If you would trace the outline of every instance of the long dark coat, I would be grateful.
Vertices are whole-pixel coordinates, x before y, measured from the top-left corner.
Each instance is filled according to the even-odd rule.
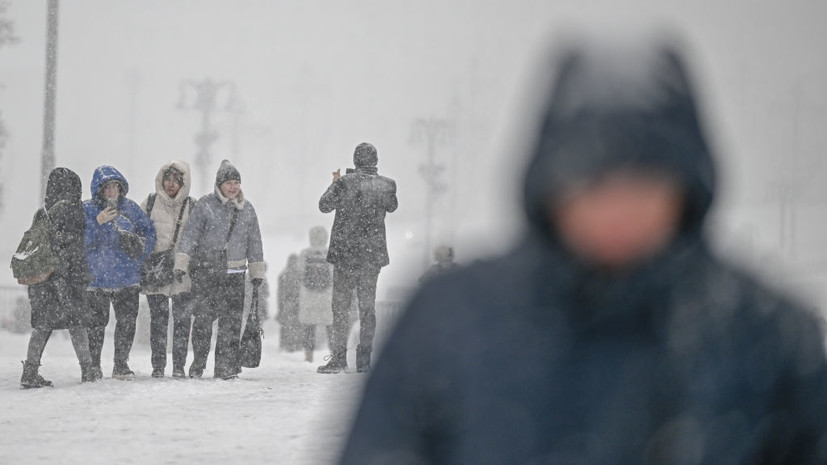
[[[333,183],[322,196],[319,203],[320,212],[327,213],[336,210],[328,254],[328,261],[334,265],[355,268],[367,266],[383,267],[389,264],[386,236],[385,219],[386,214],[396,211],[398,204],[395,180],[376,174],[376,167],[357,167],[356,172],[346,174]]]
[[[32,309],[31,323],[33,328],[54,330],[89,325],[89,310],[86,300],[86,288],[91,281],[91,275],[87,264],[84,243],[85,218],[81,201],[81,182],[77,174],[66,168],[56,168],[50,174],[48,181],[44,209],[40,209],[36,214],[36,219],[49,211],[49,217],[52,227],[52,247],[59,260],[58,268],[45,282],[29,286],[28,291]]]
[[[683,68],[674,53],[662,53],[632,72],[624,56],[604,55],[603,59],[626,67],[621,80],[611,81],[612,66],[590,69],[594,62],[576,54],[564,62],[526,179],[525,205],[531,227],[525,238],[511,253],[428,281],[412,300],[385,345],[369,381],[340,463],[435,464],[827,464],[827,369],[821,325],[809,311],[717,257],[707,247],[702,225],[714,193],[714,173]],[[640,164],[677,174],[687,196],[684,222],[676,240],[656,257],[622,274],[605,274],[573,257],[558,239],[549,212],[558,182],[585,180],[615,168]],[[637,82],[650,64],[658,72],[651,81]]]

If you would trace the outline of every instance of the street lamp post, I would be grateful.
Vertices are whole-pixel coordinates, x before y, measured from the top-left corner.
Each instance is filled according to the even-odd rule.
[[[201,80],[184,80],[179,85],[179,95],[178,110],[195,110],[201,113],[201,129],[195,136],[194,141],[198,150],[195,159],[195,163],[200,173],[201,182],[204,192],[209,192],[211,183],[207,174],[212,161],[210,150],[214,142],[218,139],[219,135],[212,125],[212,116],[215,111],[233,111],[237,106],[237,93],[235,84],[230,81],[215,81],[209,78]],[[225,96],[224,105],[220,105],[219,100],[220,96]],[[186,91],[189,89],[194,90],[194,94]],[[193,98],[187,98],[189,93]]]
[[[55,143],[56,90],[58,35],[58,16],[59,4],[58,0],[49,0],[47,11],[47,36],[45,93],[43,142],[41,158],[41,190],[40,199],[41,203],[45,200],[46,186],[49,174],[55,166],[55,155],[54,151]]]
[[[450,127],[448,121],[434,118],[421,118],[414,121],[412,125],[412,141],[419,143],[424,141],[427,149],[426,156],[426,163],[420,164],[419,171],[426,183],[426,214],[425,237],[425,247],[423,259],[423,264],[426,268],[429,264],[433,246],[433,227],[436,202],[440,196],[447,192],[448,187],[441,178],[445,171],[445,165],[436,163],[436,152],[437,146],[446,143],[449,138]]]

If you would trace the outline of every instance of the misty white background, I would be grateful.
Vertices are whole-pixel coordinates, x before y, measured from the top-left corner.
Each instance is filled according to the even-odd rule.
[[[412,138],[412,122],[420,117],[448,120],[452,137],[437,147],[437,161],[448,166],[443,178],[450,190],[436,205],[438,238],[455,243],[460,261],[503,248],[519,233],[521,218],[517,189],[535,120],[531,104],[545,98],[531,85],[559,31],[584,24],[592,30],[629,29],[654,22],[673,26],[691,47],[695,77],[703,95],[708,131],[718,151],[723,187],[714,218],[719,241],[726,251],[737,250],[762,271],[809,292],[819,303],[827,303],[823,287],[827,277],[825,155],[827,148],[827,27],[827,2],[819,0],[635,1],[460,0],[388,1],[69,0],[61,2],[57,98],[56,162],[80,174],[86,198],[93,168],[111,163],[128,177],[131,199],[139,201],[152,191],[158,166],[172,158],[193,162],[200,114],[177,109],[182,80],[232,80],[245,110],[242,114],[215,113],[213,120],[220,134],[207,175],[211,180],[222,157],[231,159],[242,173],[244,194],[255,204],[267,242],[265,250],[272,278],[285,262],[287,249],[304,243],[307,229],[317,224],[331,226],[332,216],[319,213],[316,205],[334,169],[350,167],[353,148],[361,141],[373,142],[379,150],[381,172],[398,180],[400,209],[388,218],[392,265],[381,277],[382,295],[420,271],[424,250],[425,184],[417,169],[425,159],[426,145]],[[19,43],[0,49],[0,107],[9,135],[0,163],[4,205],[0,217],[0,257],[9,257],[38,205],[45,57],[46,0],[11,1],[6,16],[14,21]],[[10,272],[0,274],[0,284],[13,284]],[[193,195],[205,194],[196,182]],[[194,180],[202,175],[194,164]]]

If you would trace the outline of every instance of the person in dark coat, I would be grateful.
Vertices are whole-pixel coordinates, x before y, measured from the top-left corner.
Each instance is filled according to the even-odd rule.
[[[100,166],[94,172],[91,187],[92,198],[82,202],[86,219],[85,242],[86,256],[92,276],[87,297],[92,310],[92,323],[89,332],[89,345],[93,363],[100,370],[100,361],[105,335],[105,328],[110,320],[110,304],[114,309],[116,320],[114,339],[115,350],[112,377],[118,379],[127,379],[135,376],[128,364],[129,355],[133,344],[139,307],[141,265],[154,249],[156,233],[152,222],[137,203],[126,197],[130,187],[126,179],[116,168],[109,166]]]
[[[102,373],[93,366],[89,351],[87,329],[90,323],[90,313],[85,290],[91,279],[85,255],[84,244],[85,221],[81,201],[82,190],[80,178],[72,171],[66,168],[54,168],[48,177],[44,208],[37,210],[35,222],[46,214],[51,225],[52,249],[58,259],[58,267],[46,281],[28,286],[28,293],[31,305],[31,320],[32,332],[21,382],[21,388],[36,388],[53,385],[38,373],[42,354],[53,330],[68,329],[81,367],[81,382],[94,381],[102,378]]]
[[[348,315],[355,291],[358,297],[360,324],[360,341],[357,350],[357,371],[364,372],[369,370],[375,326],[375,304],[377,280],[381,268],[389,264],[386,239],[385,216],[398,208],[395,180],[378,175],[378,154],[376,148],[368,143],[361,143],[356,147],[353,158],[355,171],[341,176],[339,170],[333,173],[333,182],[320,199],[319,206],[322,213],[335,212],[327,260],[334,265],[333,284],[333,325],[330,339],[331,355],[329,363],[318,368],[320,373],[339,373],[347,368],[347,340],[350,326]]]
[[[290,352],[302,349],[303,328],[299,320],[299,305],[301,280],[298,269],[298,257],[295,253],[288,257],[287,265],[278,277],[277,296],[278,313],[276,318],[280,325],[280,338],[279,345],[281,349]]]
[[[810,312],[714,254],[702,227],[715,194],[715,171],[680,53],[670,43],[627,48],[620,42],[599,46],[573,45],[562,57],[524,183],[524,203],[530,228],[512,252],[430,280],[415,294],[384,348],[368,382],[340,464],[747,464],[827,464],[827,371],[821,327]]]

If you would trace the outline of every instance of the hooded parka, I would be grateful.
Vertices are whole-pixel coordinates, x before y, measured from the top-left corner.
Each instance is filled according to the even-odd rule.
[[[84,248],[84,238],[85,222],[81,199],[82,193],[81,181],[77,174],[66,168],[56,168],[50,173],[47,183],[45,202],[45,209],[37,210],[36,219],[48,213],[52,234],[52,248],[58,259],[58,267],[46,282],[29,286],[28,292],[32,309],[31,323],[33,328],[55,330],[76,327],[87,327],[89,323],[89,309],[86,301],[85,290],[91,279]]]
[[[153,224],[156,232],[156,241],[153,253],[162,252],[173,248],[177,251],[185,227],[196,200],[189,196],[191,185],[191,171],[188,163],[180,161],[172,161],[163,165],[158,172],[155,179],[155,200],[149,217]],[[161,294],[169,297],[190,291],[191,285],[189,276],[184,276],[181,282],[174,280],[171,284],[158,289],[143,289],[144,294]],[[174,169],[182,173],[183,183],[175,198],[170,198],[163,186],[164,175],[169,169]],[[182,208],[183,213],[178,231],[177,241],[173,243],[174,234]],[[141,209],[146,213],[149,197],[140,204]],[[186,200],[187,206],[183,205]]]
[[[430,280],[415,295],[386,343],[367,386],[340,463],[449,464],[820,464],[827,463],[827,385],[823,336],[816,318],[795,301],[768,288],[756,278],[716,256],[708,246],[702,225],[715,193],[713,167],[682,61],[672,46],[650,45],[642,49],[573,47],[563,58],[526,175],[524,198],[530,230],[513,252]],[[589,180],[615,168],[660,168],[679,178],[685,193],[685,216],[681,230],[666,250],[623,274],[604,274],[582,263],[561,245],[549,216],[549,205],[570,180]]]

